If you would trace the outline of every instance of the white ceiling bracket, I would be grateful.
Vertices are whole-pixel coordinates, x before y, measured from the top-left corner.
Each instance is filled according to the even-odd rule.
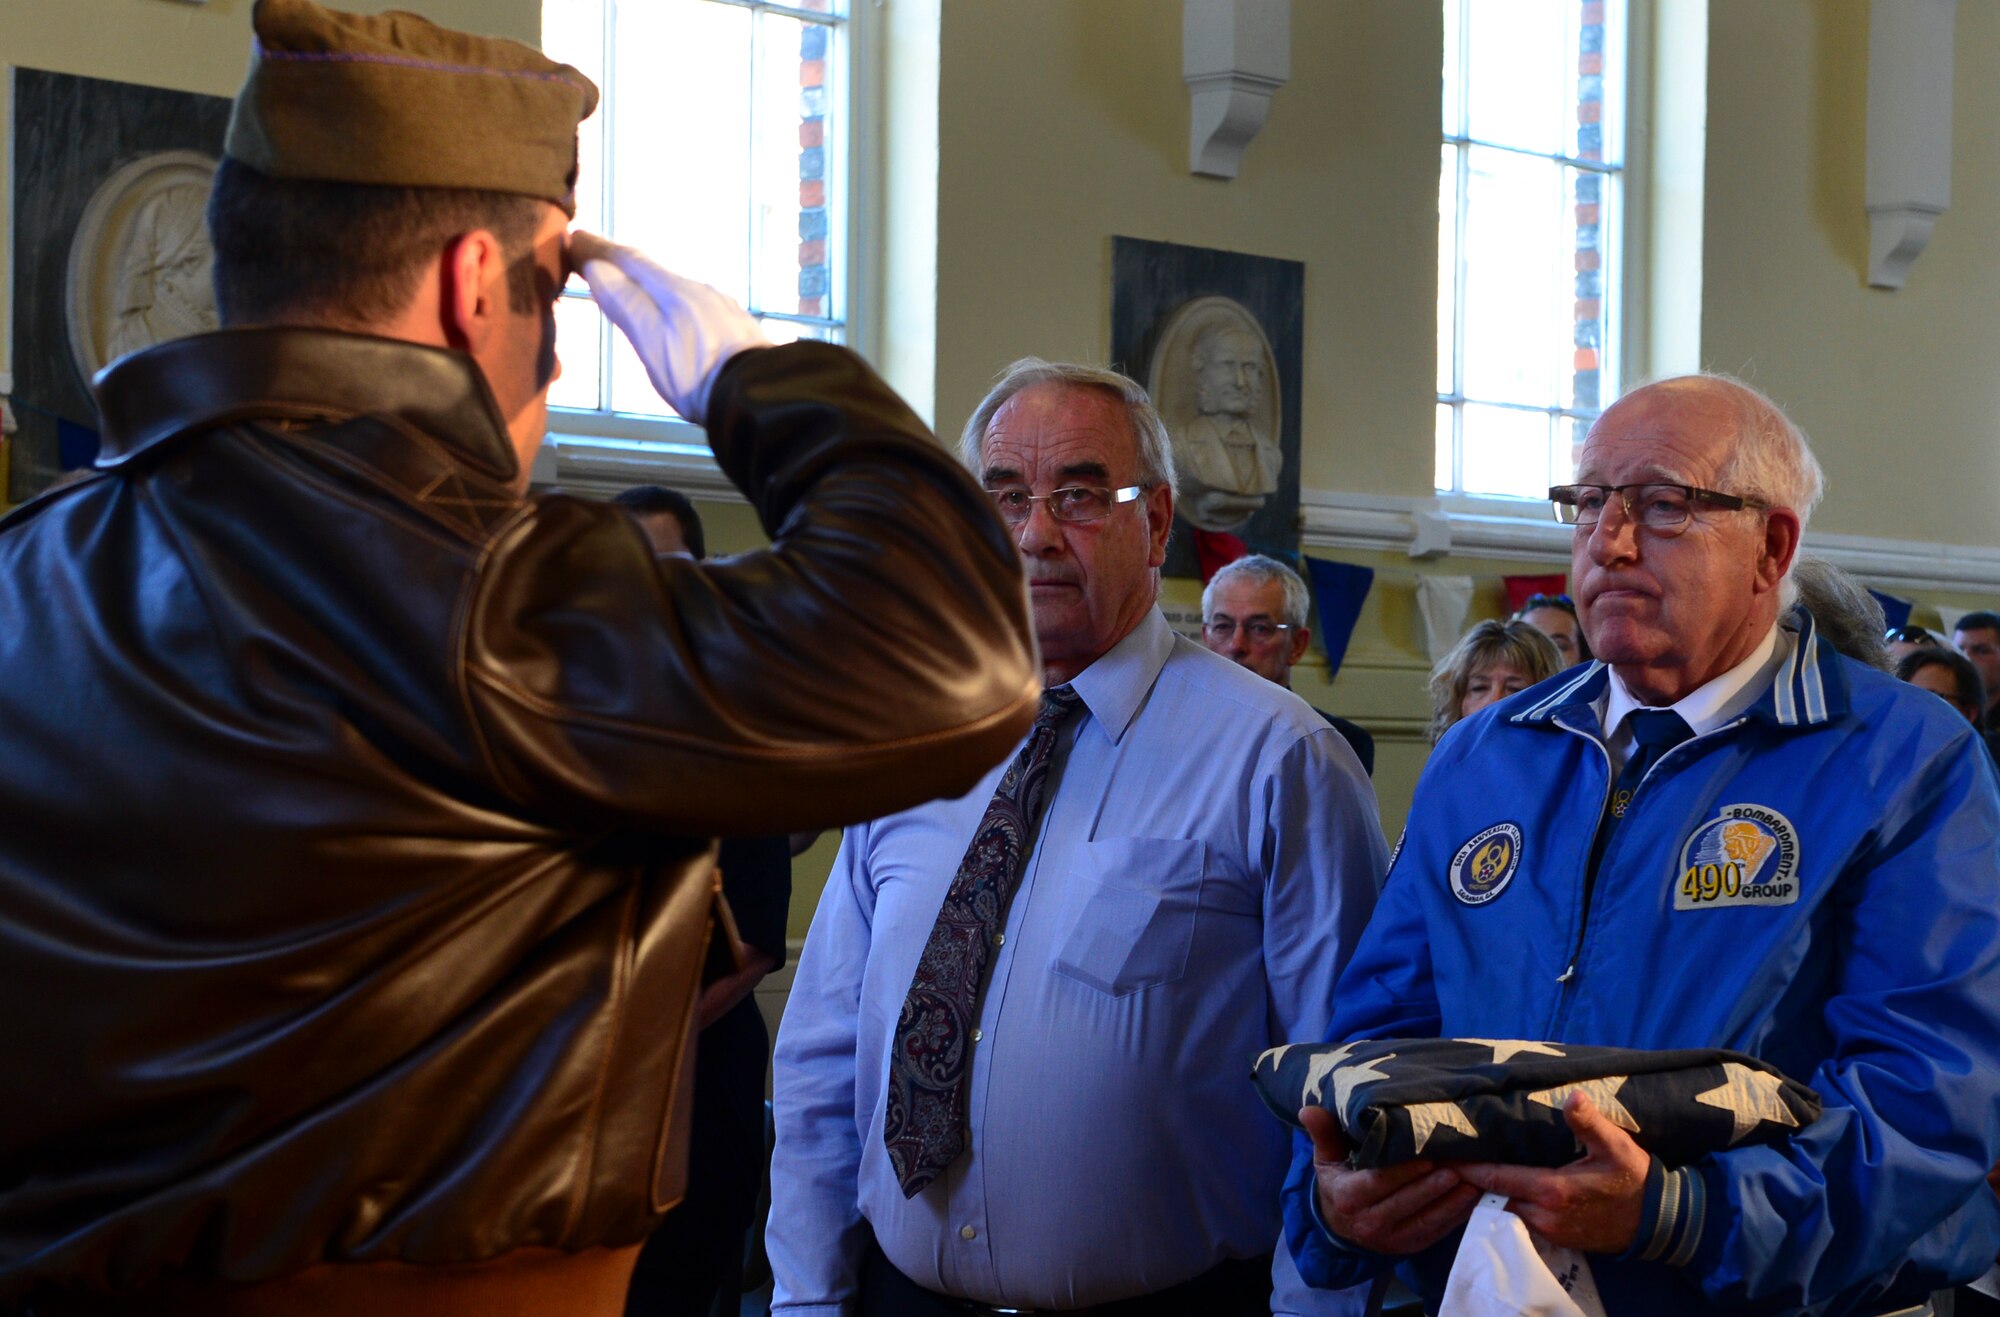
[[[1952,84],[1954,25],[1957,0],[1871,0],[1867,121],[1866,209],[1870,219],[1869,285],[1901,289],[1913,262],[1929,243],[1936,220],[1949,205],[1952,134]]]
[[[1183,0],[1183,75],[1191,97],[1190,170],[1195,174],[1228,179],[1237,177],[1244,149],[1265,123],[1273,95],[1289,78],[1290,0]]]

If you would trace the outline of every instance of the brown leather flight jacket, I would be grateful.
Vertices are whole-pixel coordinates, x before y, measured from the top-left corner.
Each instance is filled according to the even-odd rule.
[[[324,330],[231,330],[165,344],[122,361],[100,378],[101,471],[0,521],[0,1194],[0,1307],[41,1285],[132,1294],[179,1275],[255,1282],[328,1261],[472,1262],[531,1246],[572,1251],[639,1241],[677,1192],[670,1124],[712,887],[711,834],[821,829],[966,791],[1025,734],[1040,687],[1016,552],[984,493],[851,352],[814,342],[741,353],[713,387],[709,431],[719,464],[756,507],[773,548],[707,563],[655,558],[621,508],[510,492],[517,462],[484,376],[464,354]]]

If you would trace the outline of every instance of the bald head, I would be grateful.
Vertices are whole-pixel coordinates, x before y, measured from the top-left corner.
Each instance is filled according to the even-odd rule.
[[[1630,689],[1649,704],[1671,704],[1754,653],[1777,619],[1805,516],[1819,497],[1820,472],[1801,434],[1768,398],[1738,381],[1719,376],[1686,376],[1642,387],[1620,399],[1597,420],[1580,454],[1575,483],[1609,487],[1678,486],[1742,498],[1747,506],[1734,509],[1696,498],[1686,521],[1670,527],[1643,526],[1621,498],[1609,499],[1602,520],[1576,529],[1572,548],[1572,576],[1584,629],[1594,654],[1613,665]]]
[[[1612,406],[1592,429],[1592,434],[1628,404],[1648,407],[1657,416],[1695,420],[1726,434],[1726,455],[1716,475],[1723,491],[1791,509],[1805,525],[1823,494],[1824,475],[1803,433],[1767,395],[1736,378],[1721,374],[1695,374],[1672,377],[1633,390]]]

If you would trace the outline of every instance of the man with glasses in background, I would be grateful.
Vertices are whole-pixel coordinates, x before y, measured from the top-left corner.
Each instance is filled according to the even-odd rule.
[[[1571,575],[1590,646],[1603,665],[1564,673],[1476,715],[1439,746],[1418,786],[1407,833],[1375,916],[1335,995],[1333,1039],[1447,1036],[1660,1048],[1724,1047],[1755,1054],[1818,1091],[1825,1114],[1776,1144],[1748,1143],[1680,1165],[1662,1164],[1584,1095],[1564,1106],[1582,1155],[1559,1169],[1421,1160],[1364,1172],[1344,1165],[1345,1141],[1327,1113],[1312,1110],[1287,1189],[1287,1230],[1308,1280],[1348,1286],[1397,1261],[1433,1302],[1442,1293],[1459,1230],[1483,1192],[1496,1192],[1541,1237],[1587,1254],[1607,1310],[1623,1314],[1815,1310],[1873,1314],[1922,1310],[1930,1291],[1981,1273],[2000,1248],[2000,1206],[1983,1178],[2000,1151],[2000,912],[1993,899],[2000,792],[1970,727],[1942,703],[1831,651],[1804,610],[1790,610],[1788,573],[1822,479],[1802,434],[1763,395],[1724,377],[1682,377],[1635,390],[1598,418],[1581,453],[1576,483],[1551,490],[1559,519],[1574,528]],[[1721,1092],[1744,1138],[1770,1111],[1749,1092]]]
[[[776,1051],[772,1209],[768,1240],[778,1314],[941,1314],[1086,1309],[1097,1314],[1359,1312],[1363,1296],[1308,1290],[1277,1243],[1287,1143],[1246,1080],[1248,1063],[1269,1044],[1324,1032],[1337,973],[1371,909],[1385,855],[1370,784],[1336,732],[1297,697],[1171,632],[1155,601],[1175,502],[1172,457],[1164,427],[1140,386],[1110,372],[1027,359],[1012,366],[966,424],[961,450],[1013,533],[1026,572],[1047,687],[1040,719],[1013,761],[963,797],[849,829],[802,954]]]
[[[1291,669],[1305,654],[1311,635],[1308,625],[1309,595],[1304,581],[1284,563],[1259,553],[1236,559],[1218,569],[1205,586],[1202,598],[1203,640],[1210,650],[1289,690]],[[1373,737],[1354,722],[1318,711],[1348,742],[1367,773],[1372,777],[1374,754]]]

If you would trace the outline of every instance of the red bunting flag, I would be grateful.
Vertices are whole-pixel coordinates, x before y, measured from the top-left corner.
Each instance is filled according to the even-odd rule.
[[[1546,574],[1542,575],[1510,575],[1503,577],[1509,615],[1519,612],[1526,600],[1536,594],[1562,595],[1567,593],[1567,576],[1563,574]]]

